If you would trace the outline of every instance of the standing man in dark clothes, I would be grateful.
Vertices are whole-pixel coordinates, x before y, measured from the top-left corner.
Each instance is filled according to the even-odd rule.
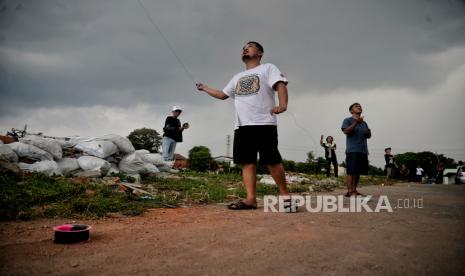
[[[362,113],[362,106],[358,103],[354,103],[348,108],[352,116],[344,119],[341,128],[344,134],[346,134],[346,168],[347,192],[345,196],[349,197],[352,196],[364,196],[357,191],[358,182],[359,184],[360,175],[368,175],[368,152],[367,139],[371,138],[371,131],[361,115]]]
[[[384,154],[385,159],[386,165],[385,164],[386,174],[385,185],[392,185],[392,183],[391,179],[393,175],[395,166],[394,159],[394,157],[391,153],[391,147],[389,147],[385,149],[385,156]]]
[[[173,106],[172,111],[172,115],[167,117],[165,121],[165,124],[163,128],[164,134],[163,133],[162,145],[163,157],[165,161],[172,161],[174,156],[175,149],[178,142],[182,142],[183,138],[182,133],[184,129],[187,129],[188,125],[186,122],[182,127],[178,118],[182,111],[181,107],[177,106]]]
[[[336,154],[335,152],[336,148],[336,143],[334,143],[334,140],[332,136],[327,136],[326,141],[327,142],[323,142],[323,140],[324,136],[322,134],[320,140],[320,145],[325,148],[326,168],[326,174],[328,178],[330,176],[330,172],[331,164],[332,162],[334,169],[334,173],[335,177],[338,177],[338,166]]]

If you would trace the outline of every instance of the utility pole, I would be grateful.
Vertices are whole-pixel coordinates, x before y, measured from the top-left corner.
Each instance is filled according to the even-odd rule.
[[[230,143],[231,137],[230,135],[226,135],[226,156],[229,157],[230,157]]]

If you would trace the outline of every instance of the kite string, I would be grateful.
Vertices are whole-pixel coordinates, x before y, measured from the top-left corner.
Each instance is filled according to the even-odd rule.
[[[184,70],[189,78],[193,82],[196,87],[197,83],[194,78],[192,73],[188,69],[187,67],[176,53],[176,52],[167,38],[156,23],[142,2],[142,0],[137,0],[139,4],[143,10],[146,16],[161,36],[172,53]],[[294,121],[294,124],[310,138],[314,146],[316,151],[316,143],[313,137],[307,129],[299,124],[295,115],[290,111],[285,112],[290,114]],[[256,108],[263,111],[264,109],[263,107],[246,102],[236,98],[234,99],[240,102]],[[271,110],[266,110],[265,113],[271,112]]]
[[[189,71],[187,67],[176,53],[174,49],[169,41],[166,37],[153,19],[141,0],[138,0],[138,2],[143,10],[144,10],[145,14],[151,23],[153,25],[164,40],[166,44],[179,63],[182,67],[186,73],[187,75],[194,84],[195,86],[196,82],[192,73]]]

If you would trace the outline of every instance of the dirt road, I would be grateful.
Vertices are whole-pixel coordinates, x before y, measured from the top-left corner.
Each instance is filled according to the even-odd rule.
[[[387,195],[393,208],[393,213],[310,213],[302,210],[296,214],[266,213],[261,209],[253,211],[228,211],[224,206],[212,205],[201,207],[152,210],[139,217],[122,217],[79,222],[91,224],[93,228],[90,242],[70,245],[59,245],[52,242],[53,233],[52,226],[68,222],[70,220],[39,220],[28,222],[0,223],[0,275],[268,275],[463,275],[465,271],[465,186],[404,184],[388,187],[372,186],[361,188],[363,193],[375,195],[369,206],[376,205],[379,195]],[[399,202],[401,207],[413,207],[413,200],[423,198],[423,208],[395,208]],[[331,194],[342,194],[342,190]]]

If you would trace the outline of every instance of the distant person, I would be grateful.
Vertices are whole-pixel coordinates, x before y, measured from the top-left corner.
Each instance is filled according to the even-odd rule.
[[[247,193],[247,198],[230,204],[227,207],[232,210],[257,209],[256,192],[256,182],[257,152],[260,157],[259,163],[266,165],[278,187],[280,195],[288,197],[289,195],[287,188],[284,169],[281,156],[278,149],[277,114],[287,111],[288,99],[287,80],[276,66],[270,63],[260,64],[264,52],[263,48],[259,43],[252,41],[245,44],[242,50],[242,59],[247,69],[235,75],[222,91],[207,86],[201,83],[197,84],[197,90],[205,92],[215,98],[224,100],[230,97],[234,99],[235,107],[235,128],[233,148],[233,155],[234,163],[242,165],[243,182]],[[285,204],[285,211],[290,210],[292,213],[291,199],[287,198]],[[278,105],[275,104],[275,97],[277,93]]]
[[[385,163],[386,174],[385,185],[392,185],[392,178],[394,171],[395,168],[394,157],[391,153],[391,147],[389,147],[385,149],[385,156],[384,154],[385,160],[386,165]]]
[[[402,164],[400,168],[400,173],[403,179],[407,179],[405,180],[410,181],[410,173],[409,169],[406,164]]]
[[[343,120],[341,128],[346,137],[346,170],[347,192],[345,196],[349,197],[352,196],[364,196],[357,191],[360,175],[368,175],[368,152],[367,139],[371,138],[371,131],[361,114],[362,114],[362,106],[358,103],[354,103],[348,108],[352,116],[348,117]]]
[[[336,151],[336,143],[334,143],[334,140],[332,136],[328,136],[326,137],[326,141],[324,143],[323,140],[324,136],[322,134],[320,140],[320,145],[325,148],[326,168],[326,176],[329,177],[330,175],[331,164],[333,164],[335,177],[338,177],[338,164],[335,149]]]
[[[441,184],[443,183],[443,179],[444,175],[443,174],[445,167],[443,162],[439,162],[437,165],[436,169],[437,171],[436,179],[435,183],[437,184]]]
[[[186,123],[181,126],[181,122],[178,118],[182,111],[181,107],[177,106],[172,106],[172,115],[167,117],[163,129],[164,132],[162,142],[162,149],[163,157],[165,161],[171,161],[174,159],[174,155],[176,144],[183,141],[183,131],[188,128],[189,125]]]
[[[420,165],[417,165],[416,170],[416,182],[421,183],[422,183],[422,178],[425,172],[424,173],[423,167],[422,169]]]

